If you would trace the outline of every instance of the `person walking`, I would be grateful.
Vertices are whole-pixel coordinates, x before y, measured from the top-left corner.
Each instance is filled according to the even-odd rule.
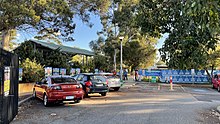
[[[124,80],[128,80],[127,74],[128,74],[127,70],[125,68],[124,73]]]
[[[135,81],[138,81],[138,70],[135,70]]]

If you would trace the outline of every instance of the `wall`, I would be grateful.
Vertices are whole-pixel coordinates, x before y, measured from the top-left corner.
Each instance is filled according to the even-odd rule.
[[[19,83],[19,95],[25,94],[32,93],[33,89],[33,87],[35,83]]]

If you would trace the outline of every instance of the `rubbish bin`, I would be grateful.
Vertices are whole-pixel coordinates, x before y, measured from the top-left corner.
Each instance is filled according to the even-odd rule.
[[[156,83],[156,76],[152,76],[151,81],[151,82]]]

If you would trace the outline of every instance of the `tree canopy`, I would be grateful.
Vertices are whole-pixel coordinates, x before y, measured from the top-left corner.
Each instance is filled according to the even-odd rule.
[[[10,30],[12,29],[21,30],[25,30],[30,28],[34,30],[38,31],[39,35],[38,37],[44,37],[51,38],[57,40],[56,38],[62,39],[66,41],[74,41],[73,35],[76,25],[74,22],[73,18],[77,16],[84,22],[91,27],[93,25],[89,21],[91,13],[99,14],[105,12],[108,7],[108,0],[76,0],[78,1],[72,0],[16,0],[0,0],[0,33],[2,31],[3,41],[7,43],[2,45],[8,45],[8,40],[6,39]]]

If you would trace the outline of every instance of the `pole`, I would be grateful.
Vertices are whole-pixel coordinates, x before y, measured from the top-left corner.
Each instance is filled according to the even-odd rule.
[[[120,39],[121,41],[121,58],[120,71],[120,80],[122,80],[122,39]]]
[[[114,49],[114,53],[115,51],[114,56],[114,71],[116,71],[116,49]]]
[[[170,90],[173,90],[173,87],[172,76],[170,76]]]

